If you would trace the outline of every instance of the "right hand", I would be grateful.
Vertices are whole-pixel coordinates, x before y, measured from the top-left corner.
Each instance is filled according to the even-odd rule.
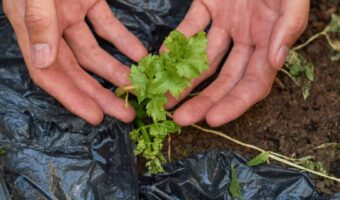
[[[140,41],[123,26],[114,16],[105,0],[83,0],[79,1],[65,0],[3,0],[4,11],[13,27],[27,67],[34,82],[55,98],[69,110],[92,124],[97,125],[102,121],[105,114],[115,117],[124,122],[131,122],[136,114],[131,106],[126,107],[124,101],[118,98],[109,90],[104,88],[84,70],[85,69],[99,75],[117,86],[129,85],[129,68],[118,61],[100,47],[85,21],[86,16],[99,36],[115,45],[119,50],[133,60],[138,61],[148,53]]]

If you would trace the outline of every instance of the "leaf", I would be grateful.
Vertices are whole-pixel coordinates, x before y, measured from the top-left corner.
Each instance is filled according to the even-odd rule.
[[[155,66],[155,63],[157,63],[159,58],[157,57],[159,56],[152,55],[150,54],[145,57],[141,59],[138,65],[142,68],[144,73],[146,74],[149,79],[154,77],[155,73],[156,73],[157,69]]]
[[[148,173],[153,174],[160,173],[164,172],[164,170],[161,164],[162,162],[158,159],[153,159],[155,160],[151,160],[146,163],[146,165],[148,169]]]
[[[166,127],[166,128],[169,133],[172,133],[179,132],[181,129],[182,128],[173,121],[168,120],[168,121],[163,122],[163,126]]]
[[[333,51],[335,52],[331,55],[330,56],[330,60],[333,62],[340,61],[340,52]]]
[[[306,58],[302,56],[302,55],[295,51],[290,51],[286,62],[286,66],[288,67],[289,71],[292,76],[297,77],[303,74],[304,74],[306,78],[310,81],[313,81],[314,79],[314,68],[313,64],[312,64],[306,60]]]
[[[325,31],[328,32],[340,32],[340,16],[336,15],[337,14],[332,14],[332,18],[330,24],[326,27]]]
[[[183,77],[190,79],[198,77],[202,72],[208,69],[208,60],[206,52],[207,45],[207,41],[206,36],[204,32],[200,32],[195,36],[190,38],[188,44],[189,46],[184,53],[185,55],[185,59],[182,59],[176,66],[177,71],[180,76]]]
[[[139,140],[140,136],[140,134],[139,129],[135,129],[131,131],[129,135],[130,138],[135,142],[137,142]]]
[[[167,98],[164,96],[159,96],[161,95],[153,97],[147,104],[146,107],[147,114],[152,117],[153,121],[156,122],[167,119],[166,118],[166,113],[164,107],[167,101]]]
[[[139,140],[137,145],[134,151],[134,154],[137,155],[141,154],[146,148],[146,144],[145,140]]]
[[[176,74],[172,73],[168,71],[160,71],[158,72],[157,72],[155,80],[153,82],[152,87],[150,87],[150,93],[159,94],[164,94],[169,91],[174,97],[178,98],[180,94],[184,89],[190,85],[190,81],[181,78],[181,77]]]
[[[308,80],[310,81],[314,81],[314,67],[313,65],[309,63],[309,65],[308,63],[305,67],[305,74]]]
[[[301,86],[301,88],[304,101],[305,100],[309,97],[310,93],[311,85],[309,84],[305,84],[307,85]]]
[[[139,102],[141,102],[145,99],[147,98],[147,88],[149,81],[149,80],[146,75],[143,71],[143,67],[138,67],[134,65],[131,66],[130,75],[130,79],[132,83],[135,88],[134,91],[137,96]]]
[[[168,133],[168,130],[161,124],[156,124],[152,125],[149,129],[149,132],[151,136],[160,138],[164,138]]]
[[[228,190],[232,198],[236,198],[235,197],[241,200],[242,200],[242,196],[240,184],[237,176],[236,171],[233,165],[231,165],[230,171],[231,175],[231,179],[230,184]]]
[[[4,156],[6,153],[4,149],[0,147],[0,156]]]
[[[297,164],[301,165],[306,168],[317,171],[321,172],[325,174],[328,174],[327,170],[325,170],[322,163],[318,161],[317,162],[314,156],[306,156],[306,157],[298,159]]]
[[[169,53],[178,57],[184,54],[184,53],[187,49],[185,48],[188,48],[188,42],[186,36],[182,33],[178,31],[172,31],[169,35],[165,40],[165,45],[169,50],[171,52]]]
[[[151,136],[160,138],[164,139],[167,134],[170,133],[178,132],[180,130],[180,126],[176,125],[173,121],[167,120],[168,121],[164,121],[164,122],[151,125],[149,129],[149,132]]]
[[[285,67],[287,68],[287,72],[289,76],[294,82],[298,86],[300,87],[304,98],[305,99],[309,96],[312,83],[313,80],[314,82],[314,65],[311,63],[303,56],[297,52],[293,50],[291,51],[290,51],[286,61]]]
[[[135,100],[130,100],[129,102],[133,107],[135,110],[136,114],[136,118],[138,119],[142,119],[146,117],[147,115],[145,110],[144,110],[147,103],[147,100],[145,100],[140,103],[139,103]]]
[[[338,51],[339,53],[340,49],[340,41],[336,40],[333,40],[329,39],[329,43],[330,45],[334,51]]]
[[[247,161],[247,165],[251,167],[260,165],[268,162],[269,158],[269,153],[267,152],[263,152],[257,156],[248,162]]]

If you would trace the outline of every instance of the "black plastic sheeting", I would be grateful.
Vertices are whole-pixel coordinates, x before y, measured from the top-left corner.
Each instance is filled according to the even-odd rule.
[[[306,174],[291,170],[271,165],[263,165],[255,167],[249,167],[246,165],[247,161],[238,155],[230,151],[220,152],[222,151],[213,151],[190,157],[185,160],[170,164],[165,167],[166,173],[152,176],[144,176],[141,180],[140,192],[142,197],[149,200],[167,200],[194,199],[225,200],[232,199],[228,191],[230,180],[230,168],[231,164],[234,166],[241,186],[243,199],[255,200],[264,199],[289,200],[298,200],[302,199],[309,200],[325,200],[330,198],[328,198],[317,193],[310,179]],[[340,199],[340,192],[331,199]]]
[[[69,199],[73,200],[146,199],[231,199],[227,191],[230,178],[229,171],[230,163],[234,163],[242,187],[244,199],[328,199],[317,193],[309,178],[305,174],[268,165],[252,168],[247,167],[243,158],[231,152],[223,152],[215,151],[189,158],[166,166],[166,173],[153,176],[146,175],[138,178],[136,160],[133,151],[134,146],[129,139],[128,135],[133,126],[129,124],[124,124],[112,118],[107,118],[99,127],[93,127],[65,110],[61,105],[34,84],[29,76],[17,45],[15,36],[1,8],[0,13],[0,146],[5,149],[6,154],[0,158],[0,200],[15,199],[33,200],[38,199],[60,200]],[[114,13],[133,33],[139,37],[151,52],[156,52],[167,34],[181,21],[192,1],[183,0],[113,0],[108,1]],[[98,38],[101,46],[124,63],[130,66],[131,62],[108,43]],[[113,91],[116,88],[98,77],[97,78],[102,84]],[[340,199],[340,194],[336,194],[330,199]]]

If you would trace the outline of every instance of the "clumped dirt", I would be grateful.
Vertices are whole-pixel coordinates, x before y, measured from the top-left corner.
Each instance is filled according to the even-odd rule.
[[[295,155],[296,157],[315,156],[333,176],[340,177],[340,150],[335,148],[328,148],[320,150],[314,150],[315,147],[323,143],[340,142],[340,61],[332,62],[330,59],[332,52],[325,39],[319,39],[301,51],[315,66],[315,78],[309,98],[304,101],[300,90],[290,79],[280,72],[277,77],[284,83],[284,88],[275,83],[271,94],[264,100],[256,105],[240,118],[232,122],[217,129],[234,137],[242,141],[259,146],[264,149],[271,150],[289,156]],[[233,150],[248,158],[254,157],[257,152],[239,146],[215,136],[200,132],[192,128],[185,128],[180,136],[172,136],[172,160],[184,159],[187,156],[203,152],[214,149],[225,150]],[[298,42],[300,43],[304,41],[314,34],[324,29],[329,22],[333,11],[339,14],[340,2],[337,0],[312,0],[311,3],[312,8],[308,26],[306,31]],[[335,192],[340,191],[340,185],[325,179],[313,177],[315,184],[321,192],[328,194]]]

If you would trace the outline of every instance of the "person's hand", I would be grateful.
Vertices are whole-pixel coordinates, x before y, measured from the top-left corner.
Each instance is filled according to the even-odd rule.
[[[191,99],[176,110],[174,114],[174,119],[179,125],[186,126],[205,119],[210,126],[216,127],[234,120],[246,111],[253,105],[268,95],[270,91],[277,72],[284,64],[289,49],[304,30],[308,21],[309,9],[309,0],[194,0],[190,9],[182,22],[177,29],[189,37],[200,31],[204,30],[211,20],[211,27],[208,33],[208,57],[211,68],[200,77],[192,81],[192,87],[182,93],[180,101],[197,85],[215,72],[219,64],[226,53],[232,40],[234,45],[217,79],[197,96]],[[179,102],[171,96],[166,108],[171,108]]]
[[[98,35],[110,42],[131,59],[137,61],[147,54],[146,50],[137,38],[133,35],[115,18],[105,0],[83,0],[79,1],[67,0],[3,0],[3,8],[14,29],[29,72],[34,82],[64,105],[70,111],[93,124],[98,124],[102,121],[104,113],[128,123],[134,119],[135,113],[131,106],[126,107],[124,101],[118,98],[109,90],[104,88],[84,70],[91,71],[118,86],[129,85],[129,68],[112,57],[100,47],[85,21],[87,16]]]

